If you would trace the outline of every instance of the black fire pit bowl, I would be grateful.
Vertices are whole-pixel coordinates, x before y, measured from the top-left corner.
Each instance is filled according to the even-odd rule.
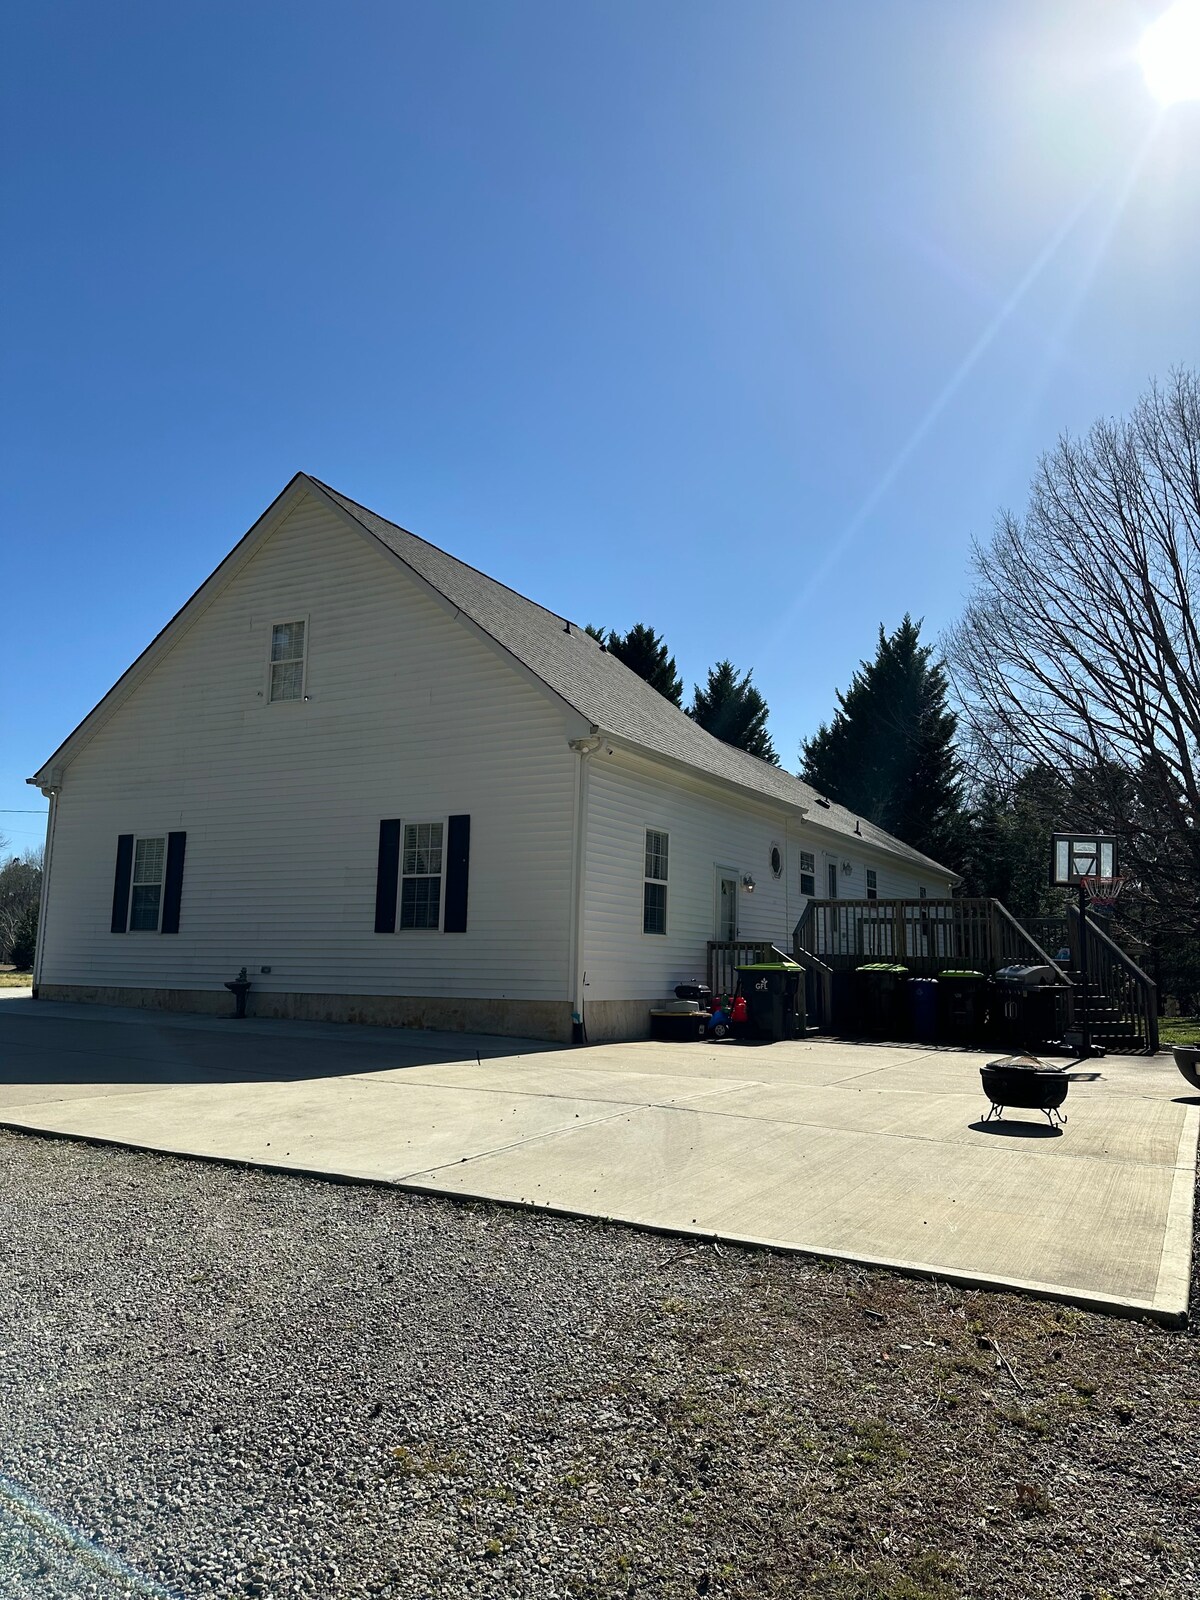
[[[1007,1106],[1042,1111],[1052,1126],[1065,1124],[1067,1118],[1058,1110],[1066,1100],[1071,1080],[1062,1069],[1044,1066],[1035,1056],[1016,1056],[1002,1059],[988,1064],[980,1069],[982,1086],[991,1104],[984,1121],[1000,1117]]]

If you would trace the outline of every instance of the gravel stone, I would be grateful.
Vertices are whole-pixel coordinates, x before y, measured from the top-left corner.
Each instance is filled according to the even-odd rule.
[[[445,1597],[568,1600],[624,1595],[816,1597],[820,1600],[1011,1600],[1012,1596],[1092,1600],[1127,1592],[1167,1600],[1195,1594],[1200,1560],[1200,1344],[1194,1335],[862,1269],[640,1234],[630,1229],[0,1131],[0,1596],[14,1600],[441,1600]]]

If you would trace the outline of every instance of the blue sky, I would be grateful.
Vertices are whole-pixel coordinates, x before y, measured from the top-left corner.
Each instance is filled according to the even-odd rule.
[[[961,608],[971,537],[987,535],[999,506],[1020,506],[1037,457],[1060,432],[1127,409],[1152,376],[1195,360],[1200,256],[1200,105],[1155,106],[1132,54],[1160,4],[1089,0],[750,0],[425,0],[421,2],[41,4],[9,8],[5,25],[2,494],[0,827],[18,847],[39,842],[41,797],[23,783],[301,467],[576,620],[661,628],[690,686],[720,655],[754,671],[788,766],[876,637],[909,610],[935,635]]]

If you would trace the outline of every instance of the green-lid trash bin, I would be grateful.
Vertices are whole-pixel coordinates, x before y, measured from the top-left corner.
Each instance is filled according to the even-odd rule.
[[[985,973],[970,969],[951,969],[938,974],[938,1037],[946,1041],[967,1044],[978,1044],[984,1042],[988,1007],[988,979]]]
[[[900,1039],[908,1037],[909,1027],[907,993],[908,967],[896,963],[877,962],[860,965],[855,971],[853,987],[856,1031],[867,1036]]]

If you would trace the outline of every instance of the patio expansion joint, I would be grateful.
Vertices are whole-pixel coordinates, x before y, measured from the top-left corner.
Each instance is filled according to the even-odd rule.
[[[466,1155],[453,1160],[419,1168],[387,1181],[403,1186],[410,1186],[417,1177],[431,1177],[438,1173],[459,1170],[482,1160],[574,1133],[576,1129],[573,1125],[555,1129],[549,1129]],[[579,1119],[579,1129],[598,1127],[634,1113],[655,1108],[631,1103],[622,1103],[608,1114]]]

